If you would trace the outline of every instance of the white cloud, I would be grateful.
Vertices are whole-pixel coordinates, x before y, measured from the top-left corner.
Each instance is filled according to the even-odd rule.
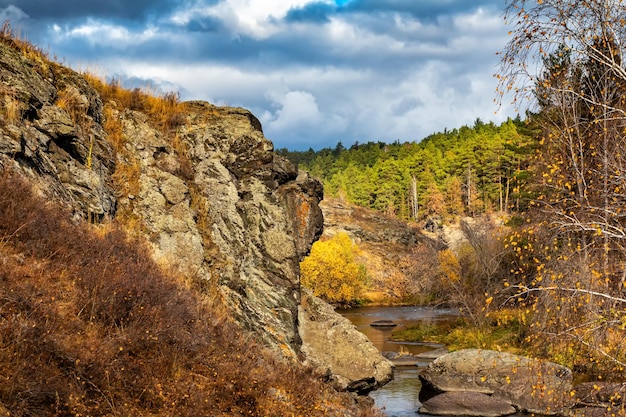
[[[132,30],[124,26],[88,18],[84,23],[76,26],[72,26],[62,27],[55,23],[51,27],[52,32],[58,42],[71,42],[72,39],[81,39],[86,41],[91,45],[111,47],[122,49],[131,45],[139,44],[153,40],[161,36],[159,29],[153,26],[148,26],[138,30]]]
[[[316,1],[308,0],[223,0],[214,5],[207,5],[197,4],[192,7],[180,10],[171,16],[170,21],[178,25],[184,25],[196,18],[205,17],[217,18],[224,22],[233,35],[245,35],[260,39],[266,39],[280,31],[280,26],[277,22],[284,18],[290,9],[302,7]]]
[[[471,13],[463,14],[455,16],[453,20],[456,27],[469,31],[475,34],[496,31],[501,31],[504,22],[502,16],[491,11],[491,12],[483,8],[479,8]]]
[[[88,18],[50,24],[52,47],[60,45],[80,59],[82,52],[72,49],[78,39],[110,74],[122,74],[130,78],[149,79],[180,86],[184,99],[202,99],[215,103],[249,108],[262,120],[265,134],[279,147],[288,146],[294,148],[332,146],[340,139],[347,145],[355,140],[419,140],[433,132],[472,123],[477,118],[499,121],[512,114],[513,109],[505,106],[498,115],[494,115],[495,80],[491,77],[498,62],[495,52],[503,47],[508,37],[499,12],[488,8],[476,8],[466,13],[446,13],[427,19],[419,19],[406,12],[393,10],[394,1],[390,1],[388,10],[374,13],[358,12],[330,13],[327,18],[288,22],[282,19],[291,8],[305,6],[314,0],[223,0],[211,5],[199,0],[193,5],[152,21],[168,22],[158,28],[146,23],[128,26],[126,22]],[[186,32],[186,26],[194,20],[218,21],[217,28],[227,27],[227,32]]]
[[[323,117],[319,110],[316,99],[310,92],[304,91],[289,91],[284,94],[279,96],[275,96],[271,99],[274,104],[279,107],[272,117],[264,121],[268,129],[285,132],[306,127],[312,127],[319,124],[322,121]]]

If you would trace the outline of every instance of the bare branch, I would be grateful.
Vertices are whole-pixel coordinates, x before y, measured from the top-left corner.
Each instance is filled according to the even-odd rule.
[[[565,288],[556,286],[546,287],[541,287],[531,288],[521,285],[518,285],[510,287],[519,289],[520,291],[506,300],[505,304],[509,301],[514,301],[516,298],[536,292],[546,292],[553,291],[571,293],[574,295],[581,294],[585,294],[592,295],[607,299],[613,301],[624,303],[626,303],[626,299],[608,294],[596,291],[579,288]]]

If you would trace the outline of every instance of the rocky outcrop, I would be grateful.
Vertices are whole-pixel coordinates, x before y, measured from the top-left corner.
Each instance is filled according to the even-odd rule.
[[[417,241],[416,230],[408,227],[406,223],[395,217],[385,215],[375,211],[369,210],[346,203],[336,199],[323,200],[321,206],[324,212],[326,233],[331,235],[340,231],[345,232],[358,242],[363,241],[372,243],[395,244],[406,246],[416,245]]]
[[[111,183],[111,175],[115,169],[115,155],[102,126],[102,102],[96,92],[75,72],[56,65],[38,61],[7,45],[0,43],[0,168],[12,169],[33,180],[39,189],[48,195],[68,203],[74,208],[77,215],[94,219],[112,217],[115,213],[116,201]]]
[[[515,413],[516,409],[506,402],[494,398],[486,394],[475,392],[447,392],[426,400],[420,407],[419,412],[423,414],[441,415],[448,416],[467,416],[490,417],[496,417],[509,415]]]
[[[6,42],[0,42],[0,169],[11,170],[30,180],[40,192],[71,207],[75,216],[97,222],[119,217],[138,234],[143,234],[152,246],[154,256],[162,265],[188,277],[226,307],[226,313],[268,346],[294,360],[304,353],[313,352],[310,327],[299,327],[298,309],[301,299],[299,263],[322,232],[323,218],[319,203],[324,195],[321,184],[273,152],[273,144],[264,137],[260,123],[249,111],[239,108],[219,107],[203,102],[185,102],[171,127],[163,128],[137,106],[126,107],[112,99],[103,100],[82,76],[69,69],[48,62],[36,53],[28,54]],[[338,386],[360,392],[382,385],[389,377],[389,370],[383,357],[376,358],[366,342],[353,343],[343,339],[355,337],[357,331],[342,331],[333,336],[333,342],[340,346],[342,358],[367,356],[376,363],[357,374],[344,373],[332,355],[310,357],[311,361],[338,374],[331,379],[342,381]],[[317,300],[327,320],[340,320],[340,316]],[[301,333],[306,336],[307,342],[301,350]],[[115,126],[115,137],[109,136],[110,126]]]
[[[435,360],[419,375],[426,390],[430,389],[436,392],[476,392],[489,395],[493,398],[504,401],[521,411],[532,413],[552,415],[562,414],[571,406],[572,374],[568,368],[549,362],[537,360],[511,354],[486,350],[468,349],[450,353]]]
[[[329,305],[306,290],[303,294],[303,300],[299,311],[300,331],[302,339],[302,350],[318,373],[327,375],[337,389],[352,391],[365,394],[389,382],[393,376],[393,364],[382,356],[363,333],[359,332],[349,320],[336,314]],[[356,351],[361,353],[357,356],[353,355]]]
[[[218,291],[239,322],[288,355],[295,356],[300,343],[297,325],[297,307],[300,301],[299,262],[308,251],[312,243],[321,233],[323,222],[318,203],[322,197],[322,186],[286,161],[274,155],[272,144],[263,135],[260,124],[249,111],[235,108],[219,108],[203,102],[193,102],[186,105],[186,115],[177,130],[178,147],[185,149],[185,161],[159,131],[153,128],[142,113],[129,111],[118,115],[122,123],[128,153],[136,160],[129,162],[138,166],[138,194],[120,198],[120,207],[140,219],[148,230],[157,258],[167,265],[195,277]],[[185,163],[191,167],[184,171],[180,165]]]

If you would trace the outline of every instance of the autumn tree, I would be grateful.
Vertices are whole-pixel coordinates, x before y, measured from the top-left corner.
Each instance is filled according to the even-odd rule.
[[[626,69],[622,61],[626,46],[626,8],[620,0],[595,0],[578,2],[559,0],[530,1],[509,0],[505,19],[513,25],[512,36],[503,53],[500,75],[500,95],[512,91],[517,102],[535,103],[533,121],[541,130],[541,144],[534,166],[536,187],[541,196],[534,200],[533,223],[524,236],[524,242],[511,241],[528,249],[531,254],[521,252],[526,260],[520,266],[519,292],[515,298],[528,300],[542,313],[535,316],[542,321],[535,326],[558,340],[575,340],[600,356],[609,359],[623,368],[625,363],[621,312],[625,307],[624,291],[626,256],[626,153]]]
[[[315,295],[333,303],[352,303],[360,301],[367,285],[367,272],[365,266],[355,261],[356,248],[355,244],[346,233],[340,232],[330,239],[317,241],[312,247],[310,255],[301,262],[301,283],[311,289]]]
[[[430,183],[426,191],[426,201],[425,208],[428,214],[432,216],[441,216],[445,214],[447,210],[446,209],[445,195],[440,191],[438,186],[434,183]]]
[[[444,185],[445,191],[445,200],[447,208],[448,213],[453,216],[458,216],[464,213],[464,206],[462,198],[462,188],[463,184],[459,177],[455,176],[450,176],[452,177],[447,178]]]

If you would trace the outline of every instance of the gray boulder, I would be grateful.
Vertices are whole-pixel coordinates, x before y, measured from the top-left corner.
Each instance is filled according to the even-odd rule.
[[[582,407],[574,409],[570,415],[574,417],[615,417],[624,415],[624,408],[604,407]]]
[[[577,417],[606,417],[626,414],[626,403],[624,399],[626,395],[626,383],[602,382],[588,382],[579,384],[574,387],[576,408],[572,414]]]
[[[300,333],[302,340],[301,350],[306,356],[309,363],[316,369],[318,373],[326,375],[337,389],[351,391],[363,394],[376,389],[390,381],[393,377],[393,364],[382,355],[363,333],[359,332],[349,320],[337,314],[332,307],[320,299],[312,295],[309,290],[303,290],[303,297],[298,316]]]
[[[419,409],[420,413],[427,414],[451,416],[468,416],[491,417],[496,417],[514,414],[517,410],[508,403],[485,394],[474,392],[447,392],[442,394],[435,396],[425,401]]]
[[[521,411],[549,415],[562,414],[572,403],[570,394],[572,389],[572,372],[567,368],[553,363],[495,351],[474,349],[468,349],[450,353],[433,361],[419,376],[425,388],[440,392],[478,392],[490,395],[494,398],[507,402]]]

